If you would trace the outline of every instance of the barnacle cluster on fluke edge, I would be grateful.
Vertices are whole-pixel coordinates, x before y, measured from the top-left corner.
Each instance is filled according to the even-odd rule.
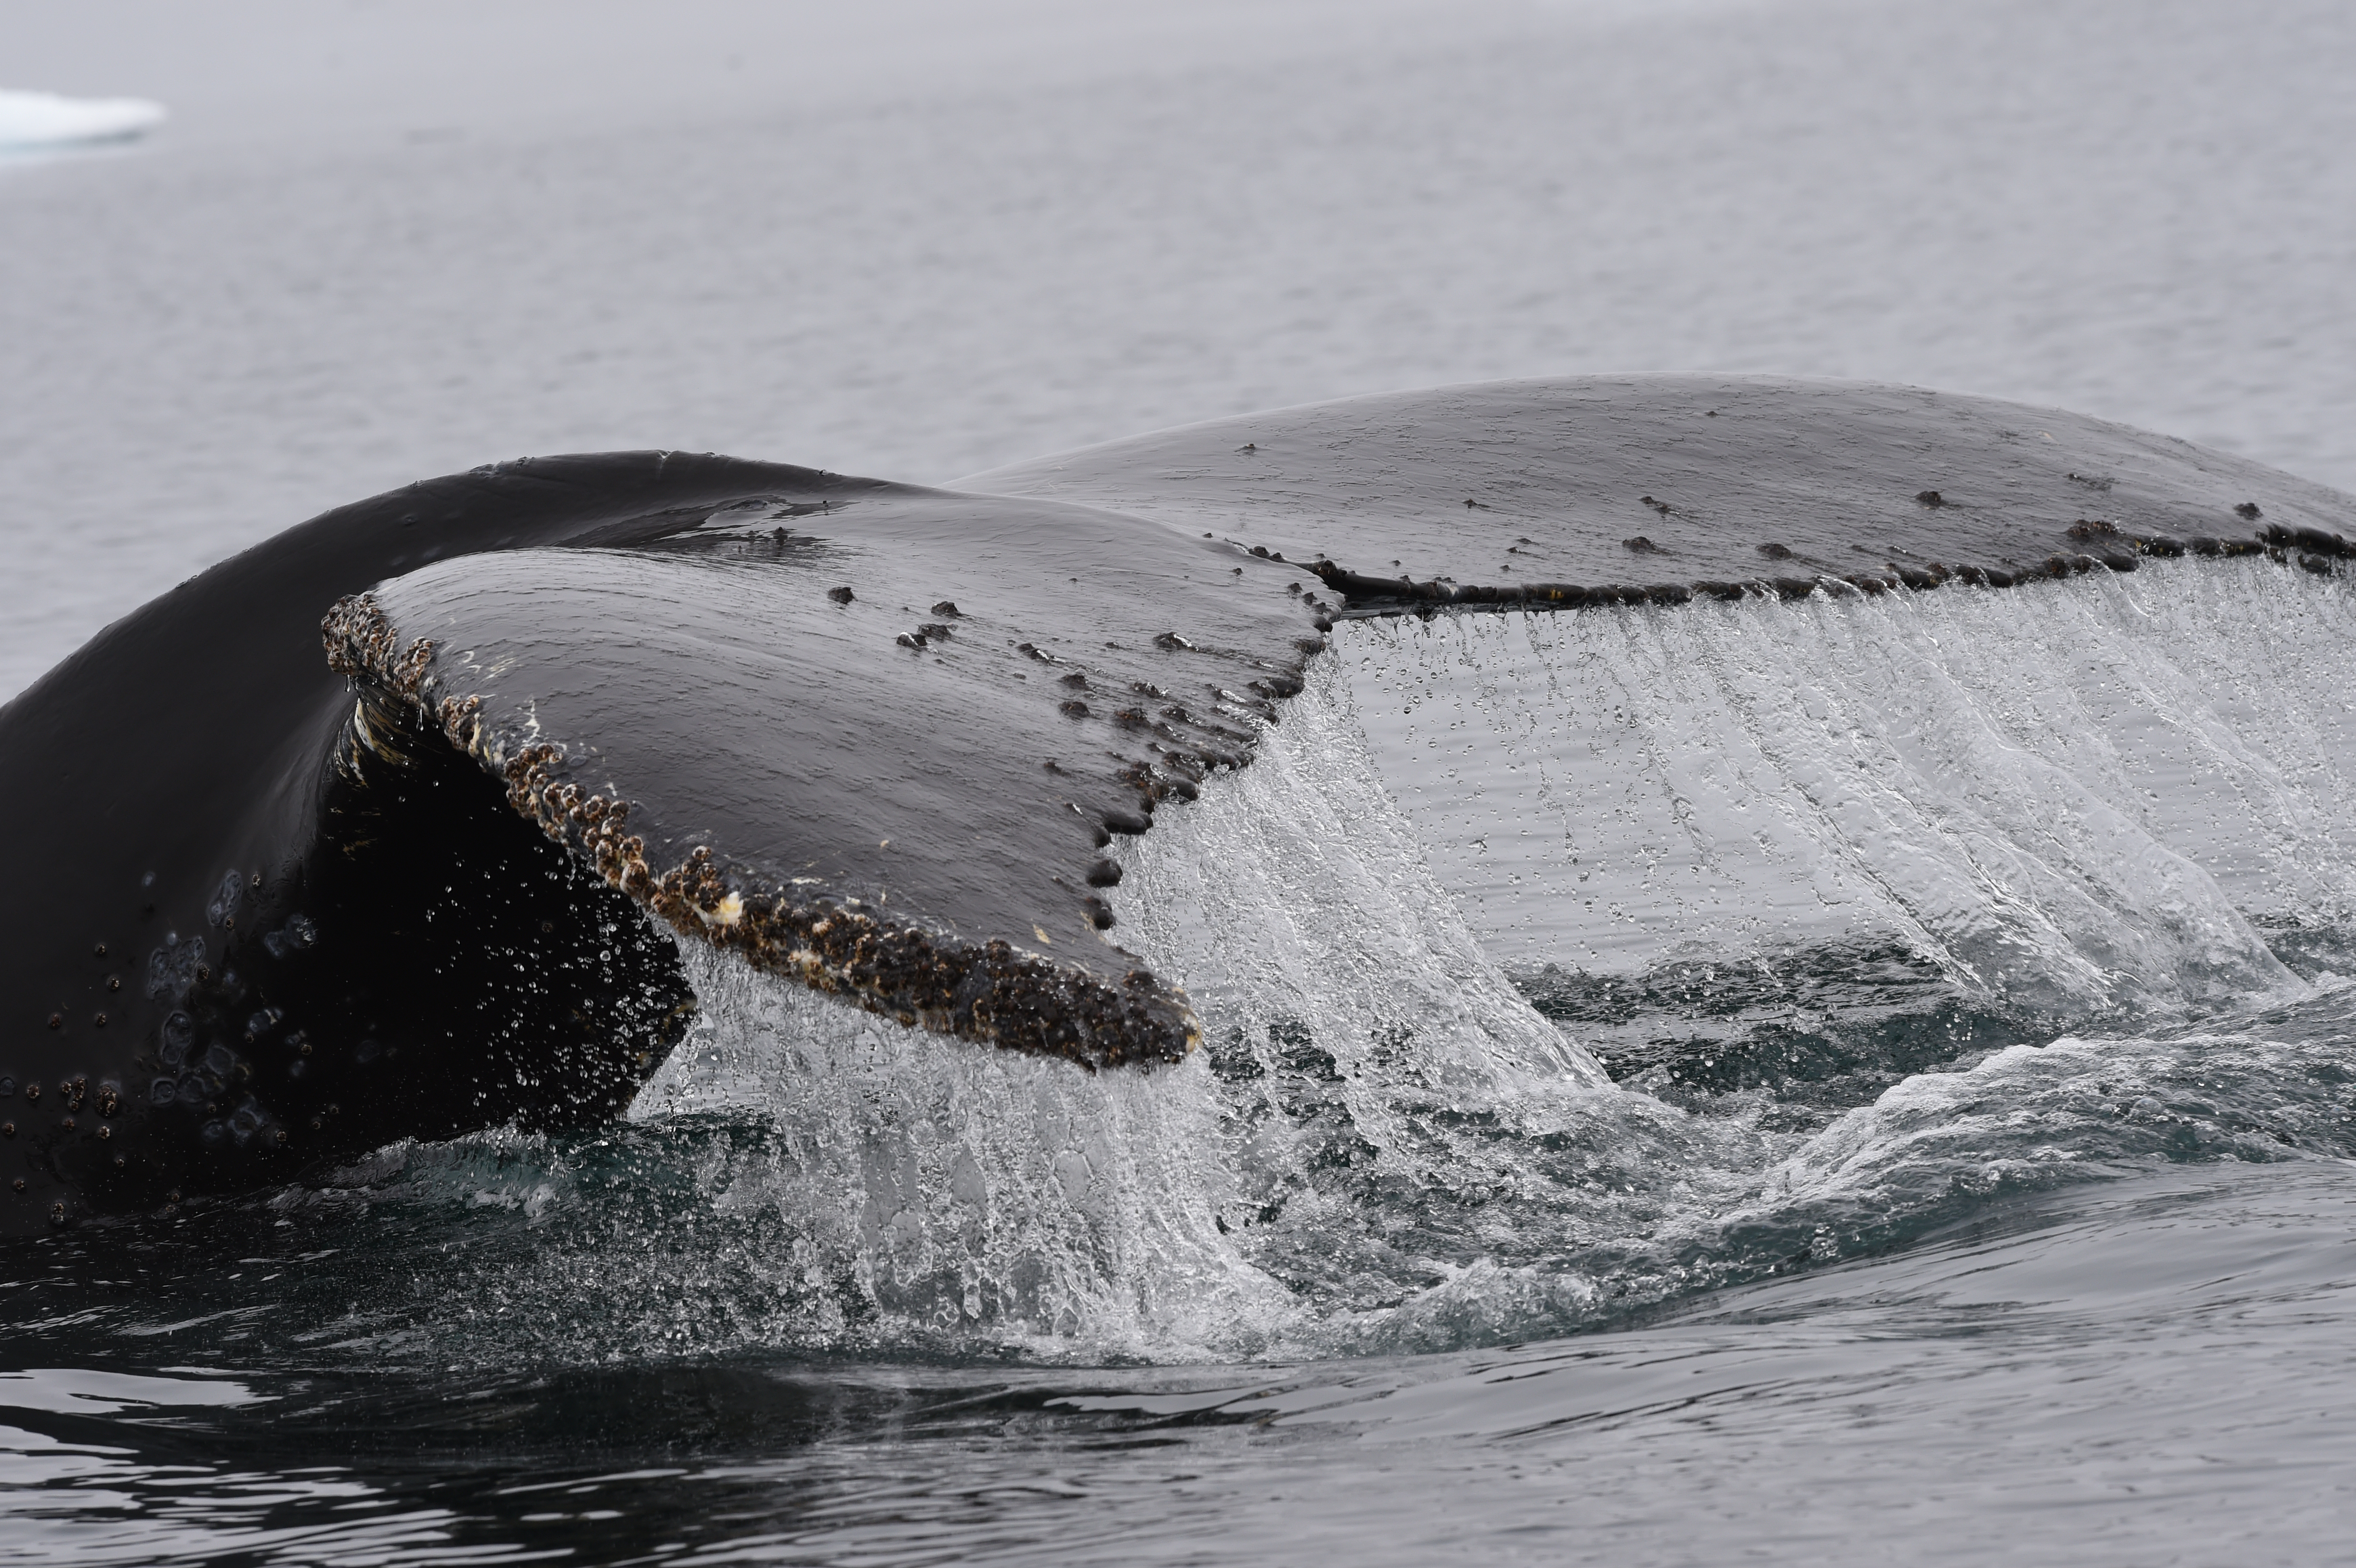
[[[1328,560],[1311,562],[1308,569],[1344,601],[1337,614],[1359,617],[1440,612],[1549,612],[1615,605],[1687,603],[1697,598],[1730,602],[1750,598],[1795,600],[1812,595],[1879,595],[1898,590],[1928,591],[1952,582],[2000,589],[2065,578],[2100,569],[2121,572],[2136,571],[2141,558],[2265,556],[2323,577],[2336,573],[2335,561],[2356,554],[2345,538],[2312,528],[2293,529],[2276,525],[2248,538],[2196,537],[2190,540],[2134,532],[2105,520],[2081,519],[2066,531],[2088,548],[2055,553],[2025,567],[1949,563],[1929,559],[1915,566],[1886,561],[1879,569],[1804,576],[1788,574],[1638,585],[1540,582],[1479,585],[1387,578],[1354,571]],[[1769,558],[1787,560],[1794,554],[1785,546]]]
[[[617,1113],[684,1032],[695,1004],[669,932],[912,1026],[1098,1067],[1173,1061],[1194,1038],[1185,997],[1119,946],[1109,844],[1250,757],[1338,618],[2008,587],[2165,558],[2254,554],[2328,577],[2351,552],[2356,502],[2249,462],[2074,415],[1897,387],[1656,377],[1494,384],[1320,405],[1166,432],[926,489],[723,457],[650,452],[519,461],[416,485],[322,516],[221,564],[117,624],[0,710],[0,810],[33,854],[32,887],[0,917],[0,1236],[253,1189],[410,1136],[591,1124]]]

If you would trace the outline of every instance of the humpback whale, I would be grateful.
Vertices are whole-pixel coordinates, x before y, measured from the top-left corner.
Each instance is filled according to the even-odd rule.
[[[2058,411],[1885,385],[1654,376],[1512,382],[1349,400],[1191,426],[925,487],[720,456],[650,451],[519,460],[419,484],[324,514],[215,567],[116,623],[0,710],[0,807],[25,869],[0,942],[0,1236],[148,1212],[294,1179],[400,1138],[591,1124],[617,1115],[687,1029],[696,1005],[676,944],[699,942],[905,1025],[1106,1071],[1179,1061],[1198,1035],[1187,998],[1128,952],[1102,891],[1121,875],[1106,848],[1250,759],[1340,621],[1372,615],[1560,612],[1695,614],[1710,600],[2006,591],[2158,558],[2265,554],[2288,570],[2337,573],[2356,531],[2356,499],[2241,458]]]

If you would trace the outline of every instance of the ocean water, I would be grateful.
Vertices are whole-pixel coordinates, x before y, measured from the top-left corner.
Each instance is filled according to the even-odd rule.
[[[1272,4],[683,4],[655,31],[616,0],[309,5],[294,0],[91,0],[8,12],[7,86],[162,101],[174,119],[134,151],[0,167],[0,512],[10,567],[0,585],[0,692],[17,690],[103,624],[235,549],[354,497],[519,454],[651,447],[717,451],[925,483],[1155,428],[1326,398],[1516,375],[1701,370],[1861,377],[2051,403],[2241,452],[2341,488],[2356,487],[2356,336],[2345,281],[2356,230],[2356,22],[2337,0],[1932,0]]]
[[[292,1188],[0,1252],[0,1563],[499,1563],[2289,1562],[2345,1555],[2356,1246],[2356,602],[2346,584],[2251,560],[2167,562],[2028,590],[1344,624],[1253,763],[1130,842],[1115,901],[1128,941],[1196,1000],[1207,1044],[1178,1070],[1099,1076],[902,1030],[691,953],[701,1021],[618,1125],[395,1147]],[[651,51],[618,8],[558,31],[438,10],[235,8],[219,36],[134,5],[26,24],[21,86],[166,101],[171,128],[141,148],[0,165],[0,520],[5,689],[183,574],[337,500],[519,450],[680,444],[925,480],[1177,421],[1323,395],[1510,373],[1705,368],[1866,374],[2072,404],[2356,485],[2348,301],[2356,25],[2334,6],[2097,4],[1392,10],[895,12],[868,29],[710,7]]]

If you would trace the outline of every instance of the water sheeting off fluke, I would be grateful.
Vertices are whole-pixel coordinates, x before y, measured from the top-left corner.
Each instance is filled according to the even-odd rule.
[[[1720,955],[1837,944],[1924,950],[1973,985],[2072,1010],[2158,994],[2188,1000],[2258,994],[2282,976],[2247,918],[2346,923],[2356,913],[2356,834],[2341,759],[2356,753],[2356,656],[2344,592],[2256,560],[2161,563],[2130,577],[2102,573],[2037,593],[1957,592],[1562,616],[1477,616],[1366,623],[1340,645],[1379,767],[1416,821],[1420,845],[1499,963],[1625,975],[1684,952]]]

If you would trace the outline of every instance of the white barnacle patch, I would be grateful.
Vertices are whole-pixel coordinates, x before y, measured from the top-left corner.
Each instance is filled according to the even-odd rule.
[[[740,893],[732,891],[723,898],[713,909],[702,913],[706,923],[724,927],[734,927],[742,922],[744,911],[744,902]]]

